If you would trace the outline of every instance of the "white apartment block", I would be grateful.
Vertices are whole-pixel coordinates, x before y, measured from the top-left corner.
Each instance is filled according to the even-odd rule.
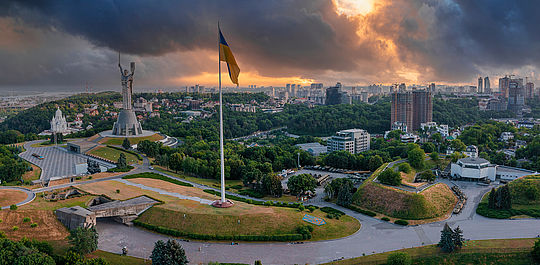
[[[347,151],[352,154],[356,154],[370,149],[370,135],[367,131],[360,129],[351,129],[347,130],[343,130],[338,132],[327,141],[328,145],[328,152],[339,151]]]

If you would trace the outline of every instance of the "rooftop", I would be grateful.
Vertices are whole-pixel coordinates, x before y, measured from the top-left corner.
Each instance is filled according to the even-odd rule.
[[[56,211],[68,214],[73,214],[81,216],[87,216],[93,214],[92,212],[86,209],[79,206],[75,206],[71,207],[66,207],[58,209]]]
[[[114,201],[97,205],[89,207],[87,208],[91,211],[103,210],[108,209],[122,207],[133,206],[142,204],[146,204],[159,203],[159,202],[150,198],[146,196],[141,196],[135,198],[123,201]]]
[[[477,158],[467,157],[468,158],[463,158],[458,161],[461,162],[465,164],[482,164],[489,163],[489,161],[485,159],[481,158]]]

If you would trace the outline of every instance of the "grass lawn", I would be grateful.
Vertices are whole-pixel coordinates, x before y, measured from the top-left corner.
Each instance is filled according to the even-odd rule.
[[[28,171],[24,173],[22,177],[24,181],[29,181],[38,180],[40,177],[42,169],[35,165],[30,163],[30,164],[33,169],[32,171]]]
[[[508,264],[534,264],[529,254],[534,243],[535,239],[502,239],[498,240],[475,240],[467,242],[465,246],[460,250],[454,253],[449,254],[441,252],[439,248],[435,245],[404,249],[396,251],[382,253],[334,262],[327,264],[337,264],[341,265],[356,264],[385,264],[389,255],[396,252],[404,252],[409,254],[413,260],[413,264]]]
[[[109,262],[109,264],[120,265],[150,265],[152,261],[139,258],[128,256],[124,256],[117,254],[99,250],[96,251],[87,255],[87,258],[97,258],[101,257]]]
[[[60,208],[67,207],[77,206],[86,207],[86,203],[95,196],[88,195],[79,197],[75,197],[63,200],[59,200],[55,202],[51,202],[44,199],[38,193],[35,199],[29,203],[19,207],[19,209],[30,210],[47,210],[52,211]]]
[[[5,207],[3,206],[8,206],[21,202],[25,200],[27,196],[25,192],[17,190],[0,190],[0,206]]]
[[[370,210],[391,217],[409,220],[417,220],[437,218],[442,217],[449,213],[453,208],[458,199],[455,196],[448,186],[440,183],[432,186],[418,194],[401,190],[394,188],[381,185],[377,183],[370,182],[366,185],[360,187],[356,194],[353,197],[353,204],[362,208]]]
[[[233,208],[221,209],[187,200],[179,200],[175,202],[155,206],[143,213],[138,219],[139,221],[190,233],[216,235],[274,235],[295,233],[296,227],[309,224],[301,220],[305,213],[315,216],[324,218],[327,224],[320,226],[314,226],[313,236],[312,240],[322,240],[339,238],[355,233],[360,227],[360,223],[355,219],[349,216],[343,216],[338,220],[325,218],[326,214],[319,210],[312,213],[306,212],[300,212],[296,209],[278,207],[258,206],[237,202]]]
[[[42,240],[64,240],[68,234],[67,230],[57,219],[53,212],[49,210],[27,210],[19,209],[17,210],[4,210],[0,211],[0,218],[3,222],[0,222],[0,231],[5,232],[6,236],[11,239],[18,240],[22,239],[24,237],[31,239]],[[23,222],[24,217],[28,217],[32,220],[28,222]],[[36,223],[38,227],[31,227],[31,223]],[[13,231],[13,226],[19,227],[19,230]]]
[[[540,188],[540,177],[536,176],[528,176],[513,181],[508,184],[510,191],[512,202],[511,209],[490,209],[488,206],[489,195],[490,191],[485,194],[477,208],[476,212],[481,215],[491,218],[505,219],[514,218],[526,218],[531,217],[540,218],[540,195],[538,191]],[[532,197],[531,192],[537,194]]]
[[[128,138],[130,142],[131,145],[136,144],[144,140],[148,140],[153,142],[158,141],[164,139],[162,138],[165,138],[158,134],[154,134],[154,135],[142,137],[132,137]],[[99,143],[107,145],[122,145],[124,138],[116,137],[107,137],[100,140]]]
[[[119,150],[104,146],[100,146],[91,150],[89,153],[96,156],[116,162],[119,158],[121,153],[123,153],[126,155],[126,159],[128,164],[134,164],[139,163],[138,157],[130,153],[124,152]]]

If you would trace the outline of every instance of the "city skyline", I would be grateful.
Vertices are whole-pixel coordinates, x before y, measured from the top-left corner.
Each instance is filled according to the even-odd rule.
[[[113,88],[118,85],[111,73],[118,51],[123,53],[126,60],[134,61],[141,67],[135,88],[162,87],[180,87],[196,84],[215,86],[217,82],[217,20],[221,21],[223,31],[229,36],[229,42],[244,70],[240,78],[240,85],[279,86],[288,83],[309,84],[313,82],[333,84],[339,81],[346,85],[358,85],[402,83],[475,84],[478,76],[490,76],[493,81],[507,74],[515,74],[535,80],[538,63],[534,48],[540,40],[536,36],[534,13],[540,5],[529,2],[505,2],[497,4],[486,0],[472,3],[458,0],[444,2],[434,1],[384,1],[364,0],[244,2],[241,9],[234,8],[236,2],[210,1],[191,2],[181,1],[159,6],[145,1],[133,1],[128,5],[118,2],[93,1],[86,3],[69,3],[4,1],[0,6],[0,59],[0,89],[6,90],[10,87],[83,87],[87,81],[94,88]],[[523,39],[518,43],[513,43],[516,38]]]

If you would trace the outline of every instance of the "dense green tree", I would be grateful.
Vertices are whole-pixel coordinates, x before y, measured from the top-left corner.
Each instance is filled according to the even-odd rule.
[[[267,173],[263,176],[262,183],[262,184],[264,188],[264,192],[269,195],[276,197],[281,197],[283,193],[283,189],[282,185],[281,180],[277,175],[271,173]]]
[[[460,151],[465,151],[466,147],[466,145],[459,139],[455,139],[450,142],[450,147],[455,151],[462,152]]]
[[[461,230],[459,226],[453,231],[452,238],[452,239],[456,248],[460,248],[463,246],[464,240],[463,235],[463,231]]]
[[[540,239],[537,239],[532,249],[531,254],[533,258],[536,262],[540,263]]]
[[[178,172],[178,170],[182,170],[182,169],[186,171],[186,170],[184,167],[184,160],[182,154],[178,153],[173,153],[170,157],[168,163],[169,161],[169,167],[176,172]]]
[[[180,244],[175,240],[170,239],[166,242],[159,240],[156,242],[150,258],[152,260],[152,264],[159,265],[184,265],[189,263],[184,250]]]
[[[408,265],[412,264],[412,260],[408,253],[400,252],[396,252],[389,255],[388,254],[387,261],[386,265]]]
[[[434,162],[438,162],[440,159],[439,154],[437,152],[433,152],[429,155],[430,157]]]
[[[424,167],[425,154],[423,150],[419,148],[414,148],[408,152],[408,161],[411,166],[416,169],[423,169]]]
[[[127,160],[125,153],[121,152],[123,153],[120,153],[117,163],[117,168],[122,169],[124,169],[128,167]]]
[[[418,174],[418,178],[423,180],[431,182],[435,180],[436,177],[434,173],[430,170],[427,170],[423,171]]]
[[[407,174],[411,172],[412,169],[409,163],[403,162],[405,163],[400,163],[398,166],[399,171],[403,172]]]
[[[433,143],[429,142],[422,144],[422,149],[427,153],[431,153],[435,151],[435,145]]]
[[[496,192],[495,188],[492,188],[489,194],[488,201],[488,207],[492,209],[496,209]]]
[[[401,185],[401,180],[402,182],[401,176],[399,172],[395,172],[394,169],[389,168],[381,172],[377,178],[378,181],[384,184],[395,186],[397,186]]]
[[[326,195],[331,199],[333,199],[340,195],[341,190],[347,187],[348,191],[352,193],[354,189],[354,187],[353,183],[350,179],[346,178],[336,178],[326,185],[325,190]]]
[[[123,148],[127,150],[131,148],[131,144],[128,138],[124,138],[122,145]]]
[[[287,185],[288,188],[293,195],[302,195],[306,193],[308,191],[315,192],[315,189],[317,185],[317,183],[315,179],[312,175],[308,174],[298,174],[290,177],[289,178]]]
[[[94,227],[85,228],[81,227],[76,228],[70,231],[70,235],[68,236],[69,242],[73,245],[73,249],[77,252],[83,254],[87,254],[96,250],[98,245],[98,233]]]
[[[453,240],[454,234],[453,236],[454,232],[449,226],[446,222],[443,229],[441,232],[441,237],[439,242],[438,245],[443,251],[449,253],[454,251],[456,247],[454,239]]]
[[[387,138],[390,139],[400,140],[400,136],[405,133],[400,130],[393,130],[388,133]]]
[[[378,155],[373,155],[369,160],[369,169],[370,171],[374,171],[380,167],[383,163],[383,159]]]
[[[337,198],[337,205],[344,206],[342,207],[347,207],[351,204],[352,200],[352,191],[349,185],[343,185],[340,189]]]

